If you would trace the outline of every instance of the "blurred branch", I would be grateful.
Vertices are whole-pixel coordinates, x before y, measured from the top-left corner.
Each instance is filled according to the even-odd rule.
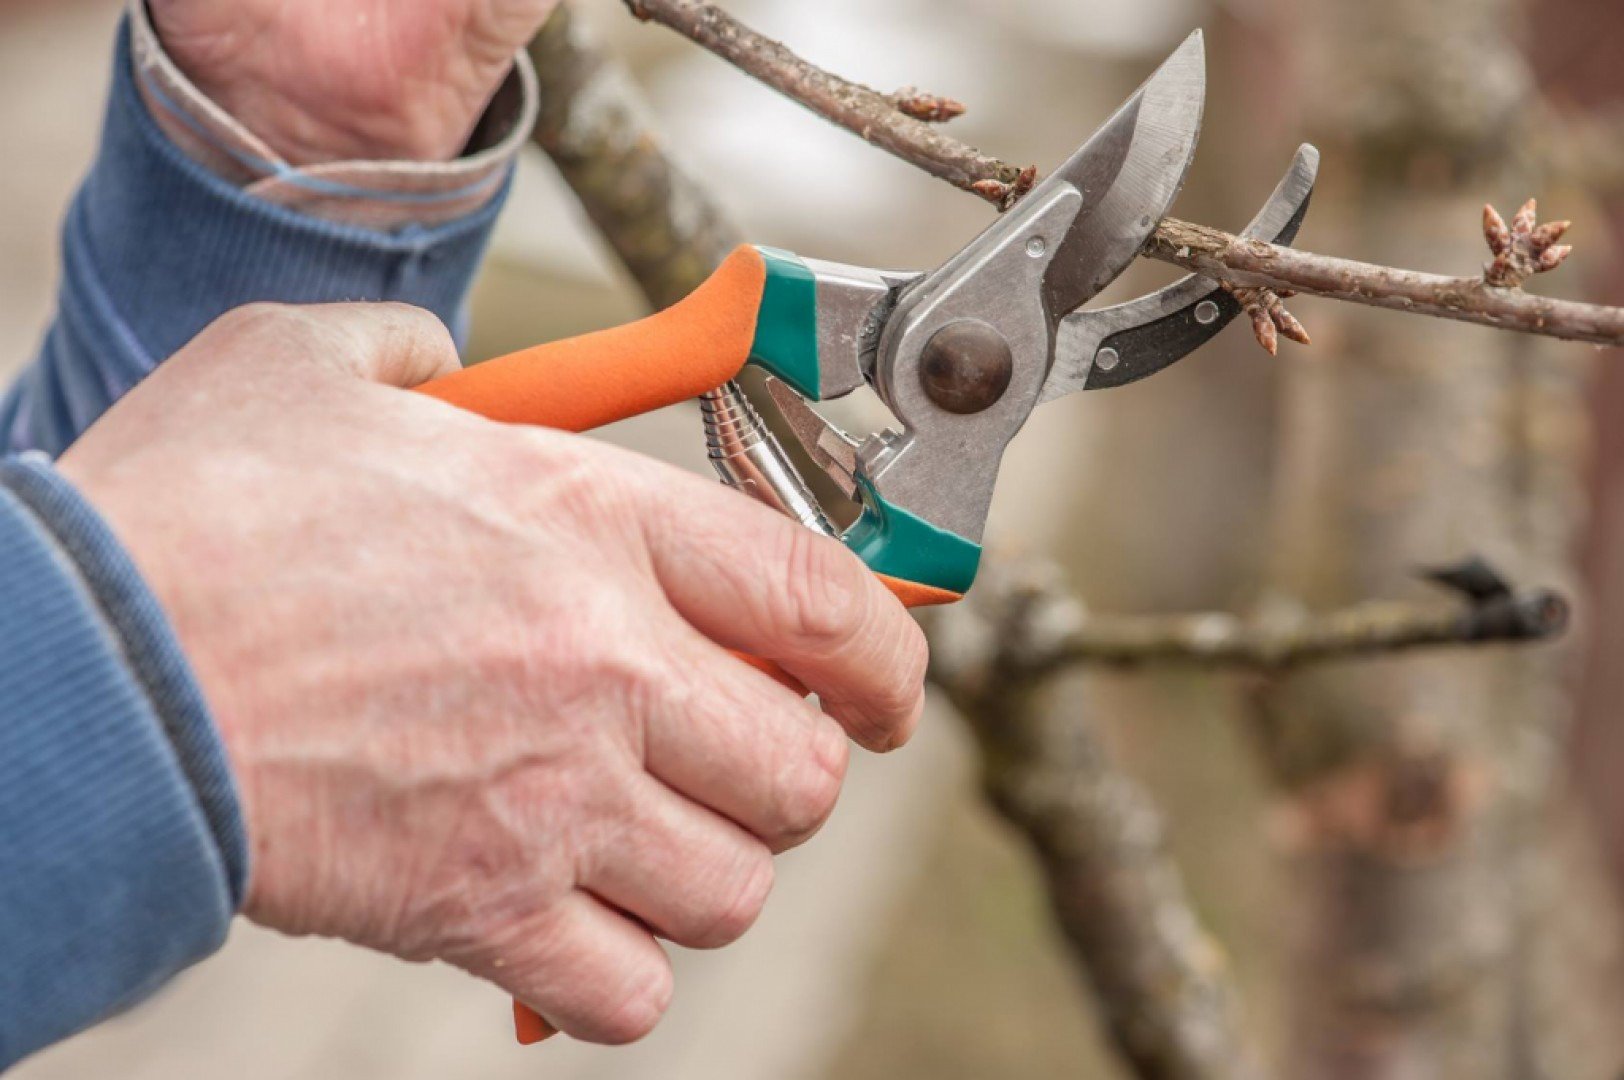
[[[1029,652],[1020,657],[1022,675],[1036,675],[1075,665],[1134,666],[1156,663],[1248,668],[1278,671],[1313,663],[1425,649],[1533,642],[1554,639],[1566,629],[1570,607],[1561,595],[1540,590],[1451,605],[1430,605],[1393,601],[1368,601],[1329,613],[1249,620],[1218,612],[1162,616],[1097,616],[1083,612],[1073,627],[1045,641],[1045,652]]]
[[[970,599],[933,620],[932,678],[971,725],[981,744],[984,782],[991,801],[1031,842],[1043,867],[1055,916],[1094,989],[1111,1038],[1139,1077],[1157,1080],[1253,1080],[1263,1074],[1239,1024],[1237,996],[1224,952],[1198,922],[1180,873],[1166,851],[1164,822],[1149,796],[1117,766],[1091,724],[1085,688],[1078,681],[1039,677],[1029,661],[1064,647],[1052,637],[1082,618],[1080,606],[1050,579],[1006,568],[985,576]]]
[[[557,166],[590,218],[654,308],[663,308],[677,302],[702,283],[741,240],[742,233],[701,186],[673,164],[651,126],[648,110],[626,69],[591,40],[565,2],[528,47],[540,80],[541,108],[533,139]]]
[[[1222,231],[1170,218],[1164,219],[1143,253],[1237,287],[1267,290],[1278,295],[1298,293],[1535,334],[1602,344],[1624,345],[1624,309],[1542,298],[1515,288],[1491,286],[1481,279],[1457,278],[1362,263],[1244,239]],[[1034,185],[1036,170],[1017,168],[956,140],[899,109],[895,99],[824,70],[750,28],[706,0],[624,0],[635,16],[668,26],[828,120],[929,173],[1007,209]],[[1253,318],[1266,349],[1279,322]],[[1262,297],[1262,311],[1270,311],[1274,302]]]

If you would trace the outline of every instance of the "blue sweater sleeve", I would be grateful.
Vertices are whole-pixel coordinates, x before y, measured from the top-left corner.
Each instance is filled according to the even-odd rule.
[[[36,360],[0,405],[0,438],[13,451],[38,449],[57,455],[115,401],[218,316],[249,302],[305,303],[370,300],[396,300],[432,310],[461,336],[467,296],[507,190],[468,216],[431,228],[409,225],[389,232],[326,221],[258,199],[189,158],[155,123],[136,87],[126,22],[115,55],[115,76],[97,160],[68,212],[63,232],[63,273],[57,317]]]
[[[174,974],[218,948],[242,899],[249,868],[245,834],[222,743],[169,627],[134,567],[96,515],[40,456],[0,463],[0,1068],[143,999]],[[325,221],[254,197],[199,165],[164,136],[135,87],[126,25],[115,53],[115,75],[99,154],[65,221],[59,310],[37,359],[0,404],[0,448],[60,453],[134,384],[220,314],[248,302],[404,301],[429,308],[458,331],[465,299],[506,191],[466,217],[442,225],[379,231]]]
[[[221,742],[161,610],[110,532],[75,492],[41,458],[0,464],[0,1069],[145,997],[170,977],[220,947],[246,886],[246,834]]]

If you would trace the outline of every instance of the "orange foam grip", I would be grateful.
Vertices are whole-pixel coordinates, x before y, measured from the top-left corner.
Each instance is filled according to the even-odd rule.
[[[761,255],[751,246],[736,249],[704,284],[677,305],[635,323],[539,346],[477,365],[419,387],[418,391],[497,421],[582,432],[698,397],[737,376],[749,360],[767,271]]]

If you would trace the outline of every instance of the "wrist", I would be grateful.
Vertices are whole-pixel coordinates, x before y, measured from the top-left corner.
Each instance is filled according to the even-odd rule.
[[[272,19],[264,25],[244,26],[245,16],[180,0],[149,0],[143,14],[158,49],[178,76],[288,165],[305,168],[341,162],[450,162],[464,153],[494,95],[514,71],[513,52],[492,48],[472,57],[414,39],[411,47],[391,48],[335,25],[320,33],[309,18]]]
[[[298,168],[348,161],[391,161],[442,162],[454,160],[463,152],[486,102],[446,100],[452,95],[431,96],[429,100],[411,101],[391,92],[388,106],[360,102],[320,101],[319,95],[288,91],[240,77],[214,78],[205,70],[176,55],[176,64],[208,97],[272,149],[281,159]]]

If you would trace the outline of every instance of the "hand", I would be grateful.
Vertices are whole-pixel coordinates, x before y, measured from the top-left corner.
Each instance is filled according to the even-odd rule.
[[[169,614],[222,730],[244,801],[253,859],[246,914],[286,933],[336,936],[410,959],[442,958],[498,984],[577,1038],[618,1043],[649,1032],[667,1005],[673,976],[652,932],[695,948],[737,939],[760,912],[773,878],[770,854],[807,840],[832,810],[847,761],[846,733],[882,751],[906,741],[919,717],[926,648],[914,623],[850,552],[718,485],[575,435],[502,426],[401,389],[455,369],[453,345],[434,318],[406,307],[248,308],[220,320],[119,404],[62,459],[60,469],[106,516]],[[726,650],[772,658],[822,696],[827,716]]]
[[[534,35],[559,0],[165,0],[149,0],[151,15],[164,46],[181,70],[218,104],[295,165],[354,159],[450,160],[460,153],[488,102],[510,70],[515,53]]]

